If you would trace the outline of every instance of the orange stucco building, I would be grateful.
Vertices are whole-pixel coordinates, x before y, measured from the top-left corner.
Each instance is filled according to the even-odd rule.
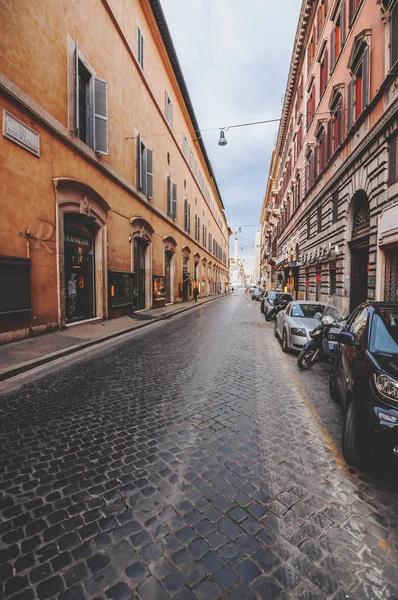
[[[366,299],[398,301],[398,39],[398,0],[303,0],[294,45],[277,142],[273,153],[261,216],[262,230],[261,275],[269,287],[284,287],[299,299],[331,301],[342,311],[349,312]]]
[[[3,127],[0,143],[1,186],[0,253],[0,343],[91,319],[102,319],[190,298],[193,284],[198,286],[202,295],[224,293],[228,279],[228,229],[222,199],[202,140],[198,134],[198,125],[159,0],[12,0],[0,0],[0,105]]]

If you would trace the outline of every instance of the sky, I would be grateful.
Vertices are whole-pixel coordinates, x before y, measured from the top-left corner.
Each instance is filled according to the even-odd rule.
[[[162,5],[199,125],[203,129],[280,118],[296,28],[302,0],[162,0]],[[248,273],[254,266],[254,241],[256,229],[260,229],[260,213],[266,186],[271,156],[278,129],[278,122],[232,129],[226,132],[227,146],[218,146],[219,131],[204,132],[202,136],[221,192],[228,223],[234,233],[241,227],[243,232],[239,236],[239,257],[245,260],[245,268]],[[233,236],[231,236],[230,252],[233,257]]]

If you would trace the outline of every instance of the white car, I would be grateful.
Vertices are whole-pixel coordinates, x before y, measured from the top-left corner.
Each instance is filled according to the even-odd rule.
[[[310,332],[319,324],[319,320],[315,316],[318,312],[322,315],[330,315],[337,319],[340,316],[336,308],[329,304],[313,301],[293,301],[288,304],[285,310],[280,311],[276,316],[274,335],[280,338],[282,343],[282,351],[287,352],[288,350],[301,351],[304,346],[310,338]]]

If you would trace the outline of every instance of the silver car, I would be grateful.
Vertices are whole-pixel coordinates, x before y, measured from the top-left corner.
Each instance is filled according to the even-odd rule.
[[[280,338],[282,343],[282,349],[285,353],[289,350],[301,351],[304,346],[310,338],[310,332],[319,324],[319,320],[314,316],[318,313],[331,315],[337,319],[339,314],[336,308],[329,304],[313,301],[293,301],[288,304],[285,310],[280,311],[276,316],[275,327],[275,336]]]

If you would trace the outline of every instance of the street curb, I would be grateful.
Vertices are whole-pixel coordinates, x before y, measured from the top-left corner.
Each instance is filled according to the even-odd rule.
[[[41,357],[0,370],[0,382],[20,374],[31,370],[37,367],[51,362],[63,357],[73,354],[90,347],[150,325],[157,322],[169,319],[194,308],[197,308],[212,301],[218,300],[230,295],[228,292],[227,294],[212,297],[203,302],[179,309],[168,314],[154,318],[147,322],[143,323],[139,323],[128,328],[102,336],[98,338],[77,344],[68,348],[47,354]]]

